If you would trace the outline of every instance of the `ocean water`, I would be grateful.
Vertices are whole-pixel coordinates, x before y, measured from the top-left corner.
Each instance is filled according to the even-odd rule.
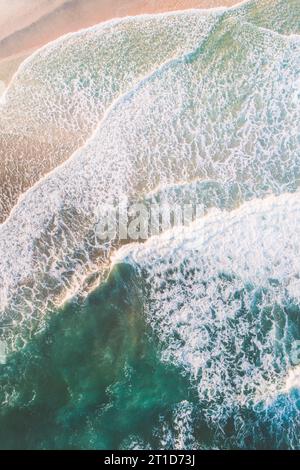
[[[197,10],[116,20],[64,37],[41,49],[23,63],[0,101],[1,196],[0,255],[0,337],[2,348],[0,368],[0,448],[84,448],[93,449],[140,448],[166,449],[239,448],[300,448],[300,201],[299,197],[300,139],[300,2],[295,0],[251,0],[229,9]],[[96,228],[105,215],[106,206],[118,200],[143,203],[167,202],[173,206],[189,202],[201,204],[202,212],[185,227],[176,226],[146,240],[119,240],[117,235],[108,242],[102,241]]]

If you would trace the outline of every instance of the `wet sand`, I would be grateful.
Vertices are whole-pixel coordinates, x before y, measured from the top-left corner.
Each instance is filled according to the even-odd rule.
[[[79,30],[113,18],[148,13],[155,13],[192,8],[206,8],[226,6],[231,6],[240,2],[236,0],[51,0],[51,3],[47,0],[0,0],[0,80],[7,85],[22,61],[38,48],[66,33]]]

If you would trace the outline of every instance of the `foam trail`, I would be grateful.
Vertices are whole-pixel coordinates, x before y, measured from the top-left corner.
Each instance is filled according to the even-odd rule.
[[[240,22],[246,22],[265,27],[283,34],[299,33],[299,2],[295,0],[259,1],[252,0],[230,9],[197,10],[157,15],[146,15],[113,21],[73,34],[69,34],[44,47],[24,61],[2,100],[0,119],[0,158],[3,163],[1,168],[0,221],[5,220],[21,194],[48,172],[64,161],[86,141],[107,109],[116,98],[127,91],[143,77],[166,61],[200,45],[220,18],[234,18]]]
[[[299,182],[298,124],[299,120],[299,39],[282,36],[223,16],[205,41],[192,52],[167,63],[118,100],[109,110],[91,140],[63,165],[45,178],[24,196],[0,230],[0,249],[2,260],[0,268],[1,288],[0,294],[2,321],[10,323],[13,319],[21,329],[26,325],[31,332],[48,309],[55,306],[81,286],[87,274],[96,270],[109,261],[111,247],[97,240],[96,225],[102,216],[104,205],[124,197],[142,199],[159,187],[197,180],[201,183],[199,191],[207,206],[232,208],[253,197],[262,197],[272,192],[278,194],[297,189]],[[213,181],[220,194],[209,200],[209,185],[205,185],[205,180]]]
[[[150,441],[163,448],[262,448],[299,448],[299,365],[294,346],[299,341],[300,283],[299,115],[300,75],[299,1],[250,1],[233,9],[189,12],[119,20],[65,37],[44,48],[24,63],[2,100],[1,136],[6,147],[3,186],[7,195],[0,202],[8,211],[28,184],[36,183],[22,196],[0,228],[0,339],[6,340],[5,354],[21,347],[46,324],[50,326],[49,318],[68,298],[105,279],[112,260],[114,273],[125,273],[121,280],[125,291],[144,312],[142,320],[134,308],[130,309],[140,322],[146,320],[153,359],[147,364],[175,374],[174,387],[169,374],[156,377],[159,387],[153,402],[146,384],[141,401],[145,415],[154,402],[159,410],[147,433],[128,435],[128,418],[137,407],[135,397],[123,416],[118,407],[131,393],[131,372],[125,366],[123,387],[112,387],[117,397],[117,419],[123,421],[122,447],[151,448]],[[60,392],[56,411],[56,385],[50,394],[50,421],[63,430],[61,442],[77,443],[81,440],[73,421],[83,414],[88,445],[109,443],[109,437],[89,425],[98,421],[99,402],[95,418],[90,404],[99,397],[99,380],[86,389],[86,379],[90,371],[112,369],[102,384],[106,392],[110,376],[114,381],[129,350],[125,347],[118,368],[112,367],[113,344],[105,345],[105,326],[97,315],[98,332],[92,310],[84,309],[96,294],[81,309],[76,300],[53,320],[59,320],[55,332],[61,339],[47,350],[49,331],[35,337],[22,352],[11,354],[3,368],[1,392],[7,413],[4,423],[22,409],[33,424],[38,445],[42,445],[35,418],[40,422],[40,399],[47,383],[43,370],[46,349],[49,353],[50,373],[70,398],[71,409]],[[114,204],[121,198],[148,204],[167,201],[170,205],[190,202],[203,205],[205,215],[185,228],[175,228],[141,245],[131,244],[121,249],[118,237],[105,244],[96,229],[105,213],[105,204]],[[84,380],[78,380],[77,361],[67,360],[92,327],[97,345],[82,359]],[[129,334],[127,343],[140,351],[137,331],[122,310],[120,330]],[[167,384],[174,392],[161,409],[161,396]],[[114,309],[102,290],[102,300],[109,320]],[[23,165],[25,154],[41,165]],[[158,344],[161,364],[151,347]],[[35,385],[27,379],[36,368]],[[63,435],[69,422],[71,437]],[[138,373],[137,387],[145,380]],[[89,411],[92,421],[87,420],[83,409]],[[112,420],[109,409],[104,423]],[[34,385],[42,394],[34,397]],[[36,363],[34,355],[43,352]],[[39,179],[52,167],[54,171]],[[109,282],[102,287],[111,291]]]
[[[145,244],[125,247],[118,252],[113,260],[114,264],[128,263],[135,267],[137,274],[144,282],[144,309],[146,318],[161,345],[163,359],[185,368],[198,390],[200,414],[214,429],[217,421],[221,429],[226,428],[226,423],[234,418],[232,436],[226,445],[247,447],[247,438],[251,440],[254,447],[261,446],[269,433],[280,440],[276,444],[294,448],[299,446],[300,414],[297,406],[300,390],[299,371],[293,364],[293,345],[299,338],[300,290],[300,204],[299,193],[248,202],[233,212],[214,211],[186,228],[178,228],[148,240]],[[285,418],[292,411],[295,418],[287,422]],[[262,422],[268,431],[262,432]],[[286,428],[286,435],[281,431]]]
[[[194,12],[186,12],[181,14],[153,15],[111,21],[77,33],[69,34],[43,48],[23,63],[2,100],[0,123],[1,153],[0,157],[3,162],[1,172],[2,190],[0,206],[2,220],[8,215],[18,196],[45,174],[65,160],[86,141],[101,119],[105,111],[119,95],[124,93],[143,77],[172,57],[194,48],[208,33],[216,20],[216,15],[201,14]]]
[[[248,21],[258,26],[286,35],[300,34],[299,12],[300,8],[298,0],[289,0],[285,1],[281,0],[255,0],[251,2],[245,2],[242,6],[240,10],[241,19]]]

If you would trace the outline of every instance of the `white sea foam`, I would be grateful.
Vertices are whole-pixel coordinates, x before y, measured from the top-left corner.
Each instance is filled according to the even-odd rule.
[[[292,353],[294,342],[299,340],[300,290],[294,291],[290,297],[290,286],[300,279],[300,194],[296,193],[249,202],[231,212],[214,211],[188,227],[174,229],[160,236],[149,239],[145,244],[125,247],[119,251],[113,261],[115,265],[119,263],[130,263],[144,281],[144,304],[145,316],[161,346],[163,360],[174,363],[187,370],[198,391],[201,412],[207,421],[215,426],[217,421],[222,430],[227,420],[235,418],[234,435],[239,446],[249,431],[256,433],[252,423],[246,431],[246,410],[257,413],[257,423],[265,422],[266,429],[273,425],[272,420],[277,420],[278,429],[284,426],[284,418],[290,408],[294,410],[295,417],[288,427],[289,445],[296,446],[300,428],[300,418],[297,406],[300,391],[299,371],[293,364]],[[281,393],[282,421],[275,411]],[[238,418],[243,420],[245,435],[239,435]],[[289,395],[294,389],[299,390],[295,397]],[[282,440],[282,429],[279,435]]]
[[[111,21],[79,32],[67,35],[41,49],[23,63],[6,93],[0,111],[0,157],[3,163],[0,176],[3,181],[0,203],[0,217],[5,218],[17,200],[18,196],[31,186],[43,175],[64,161],[79,147],[84,144],[114,100],[127,91],[142,78],[173,57],[192,49],[206,37],[216,20],[216,15],[189,11],[179,14],[172,14],[155,16],[151,15]]]
[[[5,88],[5,84],[4,82],[0,80],[0,104],[1,102],[1,98],[4,93],[6,86]]]
[[[291,361],[292,342],[299,340],[299,224],[300,212],[299,189],[300,3],[294,0],[273,2],[265,0],[248,2],[230,10],[197,11],[119,20],[66,36],[40,50],[23,64],[1,102],[2,195],[0,201],[1,211],[8,213],[19,195],[30,185],[37,183],[24,194],[0,228],[0,326],[7,348],[17,347],[39,328],[46,313],[80,290],[89,274],[96,271],[103,275],[118,244],[117,239],[105,244],[97,238],[96,228],[105,206],[123,197],[148,203],[159,200],[182,204],[188,200],[201,203],[208,214],[187,228],[175,229],[148,241],[144,246],[133,245],[119,250],[112,262],[131,262],[145,280],[145,310],[147,319],[162,348],[162,359],[176,364],[187,371],[198,392],[202,417],[187,401],[174,408],[172,429],[162,417],[163,436],[173,447],[194,446],[194,420],[204,418],[207,423],[217,423],[222,430],[230,418],[235,441],[249,446],[247,439],[263,439],[260,428],[281,430],[282,446],[298,447],[299,415],[295,394],[299,387],[298,366]],[[64,161],[78,148],[71,158],[40,180],[41,176]],[[245,426],[246,412],[252,435]],[[132,435],[132,445],[141,445]]]
[[[0,111],[0,158],[2,162],[1,175],[0,218],[5,219],[21,194],[45,174],[67,159],[79,146],[83,144],[99,122],[103,114],[115,99],[164,62],[193,49],[210,36],[213,26],[223,19],[232,18],[241,23],[246,22],[284,34],[299,33],[299,2],[295,0],[259,1],[253,0],[229,9],[197,10],[156,15],[145,15],[112,21],[75,33],[67,35],[47,45],[24,61],[2,99]]]
[[[111,248],[97,239],[95,228],[105,204],[111,204],[119,197],[148,199],[159,186],[185,184],[209,206],[233,208],[245,200],[271,193],[280,193],[297,189],[299,180],[299,144],[298,140],[299,120],[299,39],[284,37],[249,24],[240,23],[235,17],[221,17],[204,41],[192,52],[168,62],[142,81],[110,107],[91,139],[65,163],[38,183],[21,199],[9,218],[0,228],[0,250],[2,257],[0,268],[1,287],[0,292],[1,320],[6,323],[17,322],[20,328],[25,323],[31,332],[47,309],[58,305],[81,286],[88,273],[100,269],[102,264],[108,263]],[[217,191],[210,196],[211,187],[204,180],[212,181]],[[178,191],[177,201],[182,201],[183,194]],[[92,30],[81,34],[93,37]]]

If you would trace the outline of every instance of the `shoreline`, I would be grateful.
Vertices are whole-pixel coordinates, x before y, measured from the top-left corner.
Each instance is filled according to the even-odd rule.
[[[36,5],[35,14],[29,17],[34,21],[28,21],[28,13],[32,14],[33,7],[37,0],[30,0],[30,6],[28,1],[23,5],[24,13],[23,19],[21,8],[18,9],[18,14],[8,22],[9,10],[0,22],[0,31],[4,29],[2,23],[6,22],[5,36],[0,37],[0,79],[7,87],[21,63],[34,52],[48,43],[53,41],[66,34],[78,31],[115,18],[122,18],[128,16],[136,16],[144,14],[155,14],[188,9],[196,9],[226,8],[240,4],[242,0],[124,0],[102,0],[100,5],[99,0],[56,0],[54,5],[50,8],[47,2]],[[0,13],[2,8],[0,0]],[[11,15],[15,12],[12,8]]]

